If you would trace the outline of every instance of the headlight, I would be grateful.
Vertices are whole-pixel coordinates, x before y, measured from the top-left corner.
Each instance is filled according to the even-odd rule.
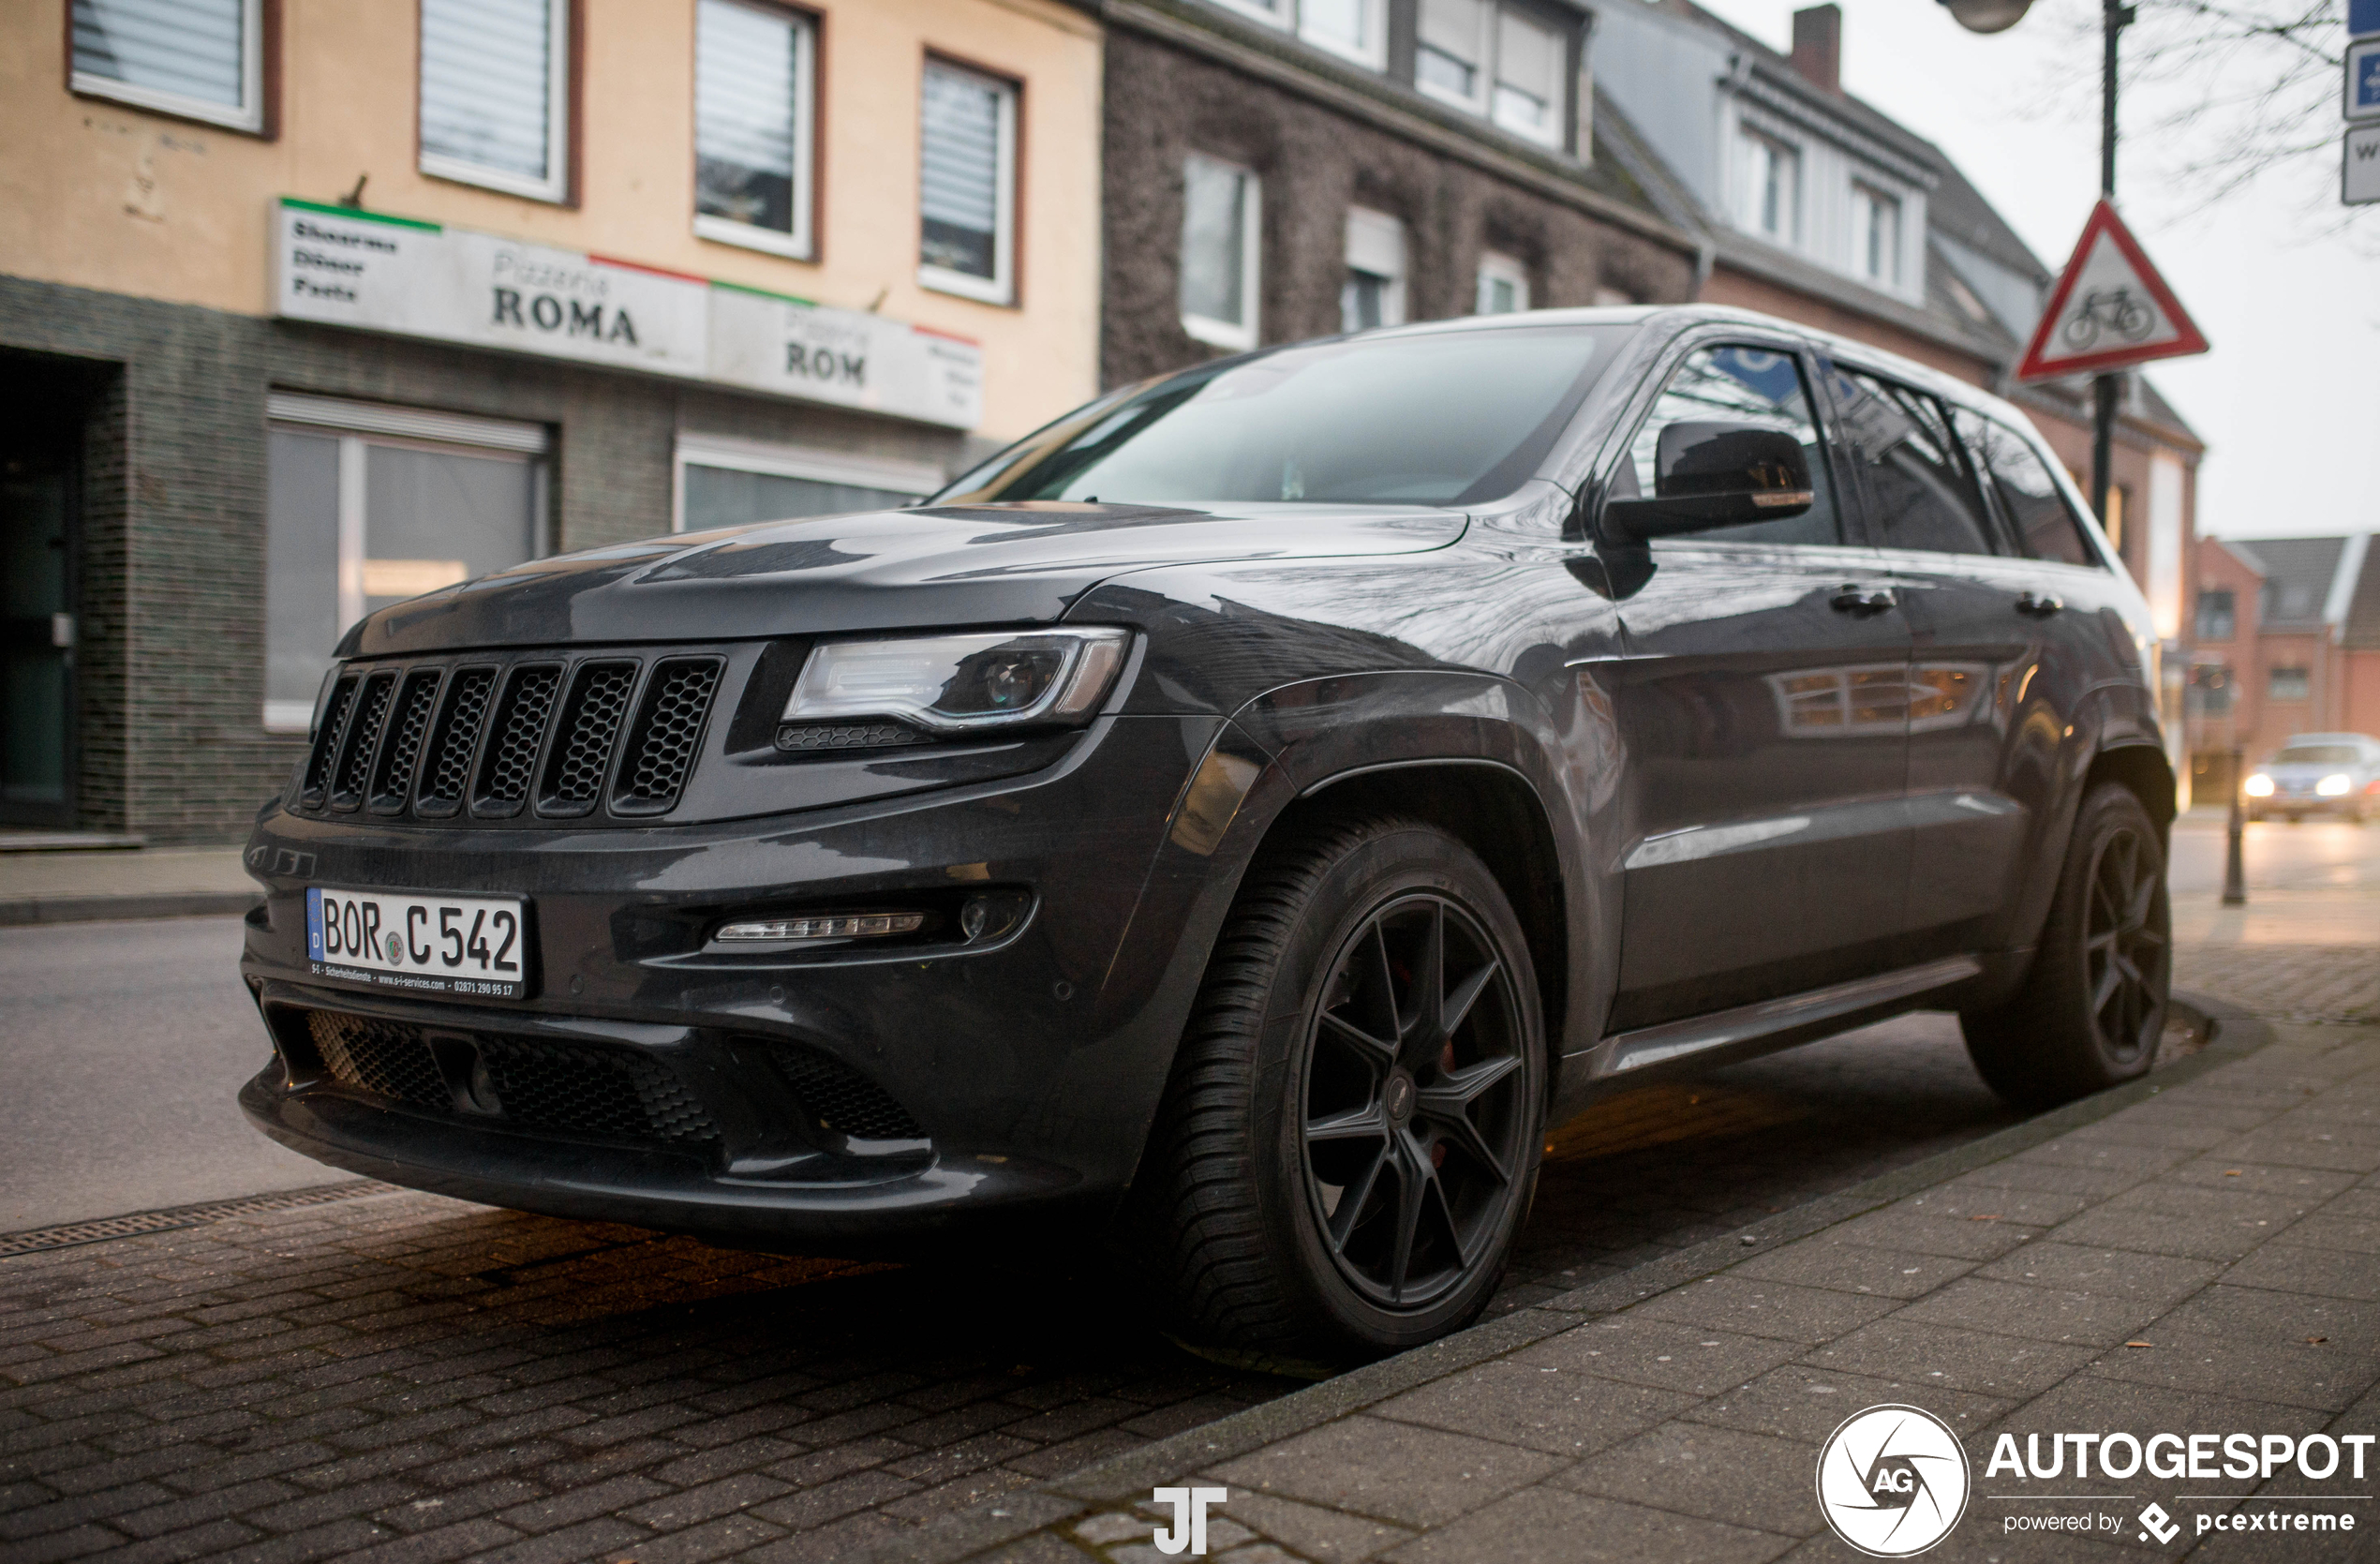
[[[1113,683],[1129,645],[1130,631],[1104,628],[1024,633],[958,634],[926,638],[828,641],[812,648],[781,717],[782,722],[849,722],[858,719],[894,719],[944,734],[1042,722],[1078,724],[1094,713]]]
[[[2351,778],[2343,772],[2323,777],[2318,782],[2315,789],[2318,796],[2328,797],[2341,797],[2348,793],[2352,785]]]
[[[2258,772],[2250,775],[2245,782],[2244,790],[2248,796],[2261,797],[2272,796],[2274,788],[2273,781],[2268,775]]]

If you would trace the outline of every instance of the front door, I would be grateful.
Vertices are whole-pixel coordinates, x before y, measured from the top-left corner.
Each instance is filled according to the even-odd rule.
[[[0,824],[64,827],[74,824],[72,742],[74,712],[74,514],[79,460],[79,428],[7,397],[6,410],[27,415],[8,419],[0,442]]]
[[[1628,826],[1613,849],[1624,868],[1623,941],[1614,1030],[1703,1015],[1865,975],[1883,964],[1900,930],[1910,846],[1903,816],[1909,632],[1877,553],[1848,533],[1837,501],[1840,477],[1814,414],[1809,363],[1790,344],[1728,340],[1695,348],[1672,373],[1606,487],[1614,496],[1652,493],[1654,447],[1662,427],[1678,421],[1746,422],[1792,431],[1806,445],[1817,499],[1804,515],[1653,543],[1649,580],[1618,603],[1626,656],[1598,670],[1610,686],[1627,752]]]

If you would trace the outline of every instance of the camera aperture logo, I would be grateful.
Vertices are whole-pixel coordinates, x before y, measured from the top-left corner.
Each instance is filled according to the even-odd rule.
[[[1880,1557],[1906,1557],[1931,1548],[1953,1529],[1964,1512],[1970,1495],[1970,1469],[1962,1445],[1948,1425],[1918,1407],[1888,1404],[1860,1411],[1837,1428],[1822,1449],[1817,1470],[1817,1494],[1822,1515],[1838,1537],[1862,1553]]]

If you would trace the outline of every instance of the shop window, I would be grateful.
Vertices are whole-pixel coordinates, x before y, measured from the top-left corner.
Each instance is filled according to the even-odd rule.
[[[1350,332],[1404,323],[1406,317],[1406,246],[1404,227],[1394,216],[1363,208],[1351,208],[1346,225],[1346,273],[1342,294],[1343,329]]]
[[[761,248],[799,259],[811,258],[811,142],[815,42],[813,24],[793,13],[731,0],[701,0],[697,14],[696,71],[696,232],[706,238]]]
[[[1283,30],[1293,32],[1303,40],[1373,69],[1386,68],[1386,0],[1219,0],[1229,8]]]
[[[1740,219],[1744,227],[1781,245],[1794,244],[1799,231],[1800,157],[1795,148],[1764,133],[1746,129],[1740,139],[1744,180]]]
[[[1013,84],[938,61],[928,63],[924,73],[921,186],[921,284],[994,304],[1013,303],[1013,243],[1017,90]]]
[[[337,642],[348,627],[373,610],[524,561],[543,551],[549,441],[545,426],[276,393],[269,400],[265,727],[303,732]]]
[[[1897,288],[1900,282],[1901,205],[1897,199],[1864,183],[1852,184],[1853,258],[1859,276],[1882,288]]]
[[[1420,0],[1414,85],[1428,97],[1491,118],[1505,129],[1552,146],[1561,143],[1562,79],[1567,56],[1566,39],[1560,32],[1486,0]]]
[[[1183,223],[1181,254],[1181,310],[1183,328],[1193,337],[1219,348],[1251,350],[1257,343],[1260,235],[1260,184],[1255,172],[1196,154],[1185,159]]]
[[[1510,256],[1492,251],[1482,254],[1479,271],[1476,313],[1485,315],[1520,312],[1529,309],[1529,288],[1526,269],[1520,261]]]
[[[843,454],[718,437],[679,436],[675,449],[675,530],[692,531],[791,518],[888,509],[905,505],[944,485],[944,473],[932,465],[852,456]]]
[[[2268,691],[2269,699],[2276,702],[2304,702],[2310,699],[2310,671],[2302,667],[2274,667],[2269,670]]]
[[[421,0],[420,93],[420,167],[424,172],[544,201],[560,202],[568,198],[569,0]]]
[[[2232,640],[2236,633],[2236,596],[2232,589],[2204,589],[2198,593],[2195,621],[2195,638],[2201,642]]]
[[[70,82],[75,91],[250,133],[265,129],[262,0],[72,0]]]

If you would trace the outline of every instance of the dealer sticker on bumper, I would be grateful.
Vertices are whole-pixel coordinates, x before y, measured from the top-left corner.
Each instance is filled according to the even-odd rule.
[[[313,887],[307,890],[307,955],[313,976],[416,992],[515,999],[527,997],[528,906],[522,899],[446,897],[349,891]]]

